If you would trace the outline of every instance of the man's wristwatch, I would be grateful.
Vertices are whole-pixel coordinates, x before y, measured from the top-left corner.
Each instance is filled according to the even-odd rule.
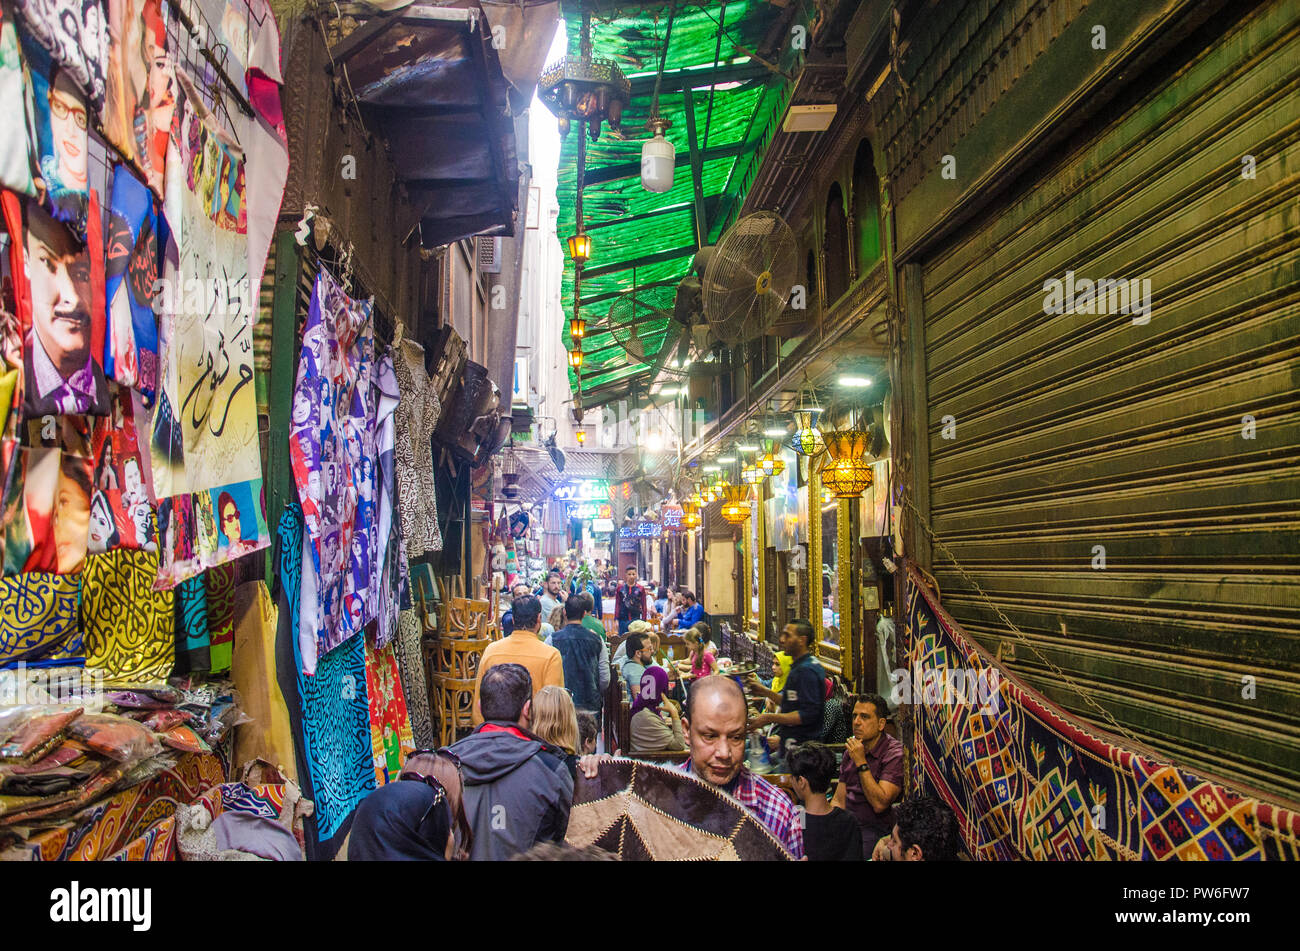
[[[867,771],[869,768],[869,764],[865,763],[856,766],[856,772],[861,773]]]

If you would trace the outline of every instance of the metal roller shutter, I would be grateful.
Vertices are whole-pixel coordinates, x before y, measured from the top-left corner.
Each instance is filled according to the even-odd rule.
[[[938,536],[1038,649],[1131,730],[1185,764],[1300,800],[1300,478],[1300,113],[1300,5],[1261,4],[1217,37],[1195,39],[1165,60],[1071,150],[1016,184],[1009,197],[923,263],[931,521]],[[1044,694],[1087,719],[1091,714],[1075,692],[1012,637],[944,557],[933,558],[945,605],[966,628]],[[1151,281],[1150,323],[1136,325],[1126,314],[1046,314],[1044,284],[1071,269],[1077,278],[1145,278]],[[1254,157],[1255,178],[1242,177],[1246,155]],[[1096,568],[1096,546],[1104,546],[1105,568]]]

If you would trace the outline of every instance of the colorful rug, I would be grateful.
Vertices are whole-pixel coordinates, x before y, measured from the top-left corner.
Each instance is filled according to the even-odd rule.
[[[190,803],[225,778],[217,757],[209,753],[182,754],[176,765],[140,784],[118,792],[82,812],[76,820],[33,836],[23,845],[12,850],[34,861],[91,861],[110,858],[140,857],[158,859],[170,856],[175,829],[161,824],[174,817],[177,805]]]
[[[1236,792],[1157,759],[1152,751],[1124,748],[1124,741],[1083,724],[1005,672],[944,610],[923,580],[909,567],[907,579],[907,639],[916,724],[913,772],[914,788],[940,797],[955,811],[968,852],[977,859],[1065,859],[1300,860],[1300,814]]]
[[[305,824],[309,860],[331,860],[337,853],[349,829],[357,805],[376,786],[366,681],[365,637],[352,638],[320,657],[314,676],[303,675],[298,635],[300,594],[304,556],[304,525],[301,507],[294,503],[286,506],[279,522],[277,562],[279,570],[276,598],[280,610],[276,638],[276,670],[293,729],[298,761],[298,780],[305,798],[315,801],[315,814]]]

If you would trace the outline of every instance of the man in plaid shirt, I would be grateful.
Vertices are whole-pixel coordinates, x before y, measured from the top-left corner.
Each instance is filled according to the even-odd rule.
[[[690,687],[684,721],[691,758],[680,767],[736,799],[780,841],[796,860],[804,858],[802,832],[797,823],[793,803],[785,793],[748,769],[745,764],[747,708],[743,692],[732,678],[715,675],[696,680]]]

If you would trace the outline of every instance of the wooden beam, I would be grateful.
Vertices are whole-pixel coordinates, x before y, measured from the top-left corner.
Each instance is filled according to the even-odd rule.
[[[671,260],[694,254],[698,249],[697,245],[692,244],[653,253],[634,259],[600,266],[583,268],[583,279],[588,280],[595,277]]]
[[[702,161],[696,129],[693,92],[688,86],[683,91],[683,95],[688,134],[689,154],[694,198],[695,220],[695,234],[697,247],[703,247],[707,242],[709,232],[704,203],[702,181]]]

